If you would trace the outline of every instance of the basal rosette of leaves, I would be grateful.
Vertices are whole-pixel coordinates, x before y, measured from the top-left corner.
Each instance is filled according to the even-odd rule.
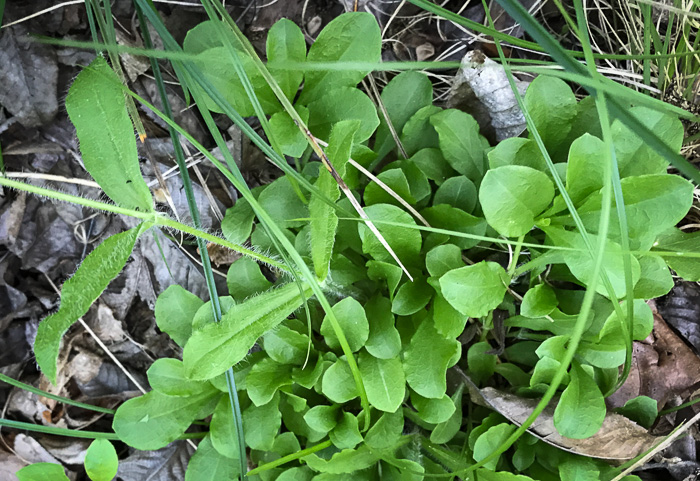
[[[367,14],[344,14],[327,25],[308,52],[300,29],[285,19],[271,28],[267,43],[268,68],[314,136],[328,143],[328,159],[363,205],[366,213],[415,279],[412,283],[361,219],[347,217],[316,196],[301,196],[294,180],[284,176],[253,192],[259,203],[282,229],[322,284],[358,366],[372,411],[362,411],[357,386],[335,329],[313,297],[306,283],[300,288],[288,275],[245,257],[233,263],[226,276],[230,295],[221,299],[223,319],[215,324],[209,304],[176,285],[163,292],[156,303],[156,322],[183,350],[182,359],[158,359],[147,372],[152,391],[124,403],[115,414],[113,428],[123,442],[142,451],[161,448],[181,436],[198,420],[208,420],[208,429],[189,465],[186,481],[238,479],[239,454],[224,373],[233,365],[250,463],[257,467],[248,478],[266,480],[343,480],[414,479],[464,468],[489,456],[516,428],[501,415],[471,404],[465,386],[447,385],[448,369],[459,365],[479,387],[496,386],[527,397],[538,397],[548,388],[566,350],[594,264],[562,196],[569,195],[591,239],[595,242],[602,209],[605,165],[609,158],[592,100],[578,101],[564,81],[540,76],[530,86],[524,100],[556,168],[551,173],[532,136],[509,139],[491,148],[470,114],[433,105],[431,80],[420,72],[405,72],[392,78],[381,98],[408,158],[391,154],[397,150],[388,124],[365,93],[356,87],[367,72],[292,69],[285,62],[380,61],[381,35],[375,19]],[[633,299],[627,299],[622,232],[613,209],[602,270],[609,284],[598,283],[592,311],[573,364],[561,387],[554,422],[559,433],[570,438],[588,438],[598,431],[606,414],[604,395],[615,387],[626,352],[620,315],[633,302],[632,338],[645,339],[654,325],[646,300],[666,294],[674,284],[668,264],[686,279],[700,280],[698,264],[675,265],[654,251],[698,251],[692,236],[674,228],[691,207],[694,186],[683,178],[666,173],[667,165],[644,141],[615,121],[611,128],[620,175],[630,245]],[[596,479],[611,469],[607,464],[569,454],[527,435],[514,448],[477,471],[481,480],[565,479]],[[353,211],[329,171],[311,157],[305,138],[241,48],[242,62],[269,121],[270,135],[286,155],[299,158],[300,173],[344,213]],[[243,116],[256,114],[211,22],[205,22],[188,33],[184,49],[201,57],[201,69]],[[244,199],[227,211],[221,228],[229,240],[275,254],[275,246]],[[654,111],[633,106],[630,111],[678,151],[684,136],[680,121]],[[393,197],[350,165],[350,158],[367,168],[416,210],[431,227],[424,227]],[[567,192],[558,192],[553,175],[563,180]],[[511,243],[520,255],[510,259]],[[105,273],[105,283],[116,274]]]

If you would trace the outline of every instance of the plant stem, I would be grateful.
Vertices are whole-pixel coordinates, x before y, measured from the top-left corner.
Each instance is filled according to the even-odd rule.
[[[65,404],[70,405],[88,410],[109,414],[114,414],[116,411],[112,409],[105,408],[76,401],[57,395],[47,392],[33,386],[14,379],[1,373],[0,374],[0,381],[22,389],[40,396],[58,401]]]
[[[247,473],[252,476],[279,466],[330,447],[332,443],[329,439],[323,442],[309,448],[293,453],[257,467]]]

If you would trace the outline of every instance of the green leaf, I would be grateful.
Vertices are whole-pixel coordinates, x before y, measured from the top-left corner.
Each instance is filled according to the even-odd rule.
[[[552,182],[546,174],[528,167],[512,165],[490,170],[485,175],[479,191],[479,198],[486,220],[498,233],[506,237],[518,237],[527,234],[534,225],[536,216],[544,211],[550,204],[554,196],[554,188]]]
[[[423,210],[421,213],[432,227],[463,233],[476,236],[485,236],[487,226],[484,219],[473,216],[459,209],[446,204],[441,204]],[[476,246],[482,240],[458,236],[449,236],[449,242],[454,244],[463,249],[469,249]]]
[[[235,301],[239,303],[244,301],[247,298],[264,291],[272,287],[272,283],[262,274],[259,264],[254,260],[248,257],[242,257],[230,265],[226,278],[226,281],[229,292]]]
[[[402,316],[409,316],[425,308],[432,297],[433,293],[424,278],[419,278],[412,281],[406,281],[399,289],[396,294],[392,303],[392,312],[397,315]]]
[[[426,398],[440,398],[446,393],[446,371],[450,364],[459,353],[461,345],[455,339],[446,339],[437,333],[430,319],[424,319],[411,339],[404,353],[404,370],[408,384],[415,392]]]
[[[554,424],[558,432],[563,436],[574,439],[583,439],[594,435],[601,427],[606,414],[606,408],[603,396],[595,381],[578,363],[574,361],[570,373],[571,378],[569,384],[562,394],[554,413]]]
[[[377,295],[365,303],[365,310],[367,315],[372,321],[369,325],[369,336],[364,348],[373,356],[379,359],[389,359],[393,358],[399,354],[401,347],[401,340],[400,335],[395,326],[395,320],[391,310],[391,303],[387,298]]]
[[[199,297],[176,284],[168,287],[163,293],[158,296],[155,306],[155,316],[157,325],[160,330],[168,334],[179,346],[183,347],[186,343],[190,336],[192,331],[192,322],[197,310],[205,303]]]
[[[233,413],[231,410],[231,399],[225,395],[220,398],[212,415],[209,425],[209,437],[212,446],[220,455],[230,459],[234,459],[238,460],[240,456],[240,450],[238,446],[238,436],[236,433],[236,424],[233,419]],[[246,442],[248,441],[247,436],[247,430],[243,430],[246,432]]]
[[[444,157],[454,170],[476,182],[482,178],[486,169],[484,154],[484,145],[480,136],[478,122],[470,115],[457,109],[448,109],[430,116],[430,121],[439,135],[439,144]]]
[[[440,185],[450,178],[457,174],[445,159],[439,148],[424,148],[414,153],[410,160],[426,175],[428,179],[433,180],[438,185]]]
[[[404,418],[402,409],[398,409],[395,413],[383,413],[373,426],[370,428],[365,437],[365,444],[371,448],[380,450],[395,446],[400,440],[404,426]]]
[[[564,258],[567,266],[575,277],[585,286],[589,281],[594,267],[594,261],[579,233],[566,231],[562,229],[553,227],[543,228],[548,236],[556,245],[573,248]],[[619,298],[624,298],[626,294],[626,284],[622,250],[619,244],[607,240],[603,257],[601,277],[605,273],[610,281],[615,295]],[[638,260],[631,256],[633,286],[639,280],[641,271]],[[600,294],[607,297],[608,293],[602,282],[597,282],[596,291]],[[597,245],[597,235],[589,234],[589,238],[592,245]]]
[[[477,202],[477,190],[473,182],[467,176],[456,176],[446,180],[437,190],[433,199],[433,205],[447,204],[466,212],[469,213],[473,212]]]
[[[243,117],[255,115],[255,110],[242,82],[236,71],[236,63],[227,47],[221,46],[207,49],[197,55],[195,65],[202,73],[204,77],[235,110]],[[237,51],[238,58],[258,100],[266,114],[271,114],[281,110],[281,106],[272,90],[250,56],[245,52],[236,47],[237,43],[233,43]],[[211,99],[204,93],[206,101],[206,107],[215,112],[224,113],[214,100]],[[185,43],[185,51],[189,53],[188,43],[186,38]]]
[[[347,297],[335,304],[332,308],[334,314],[347,339],[349,345],[352,352],[356,352],[363,347],[369,336],[369,324],[363,307],[358,301],[351,297]],[[327,316],[324,316],[320,331],[329,347],[336,350],[340,349],[340,344],[333,328]]]
[[[535,481],[528,476],[520,474],[515,474],[508,472],[503,471],[501,472],[497,472],[482,468],[481,468],[476,471],[479,481]]]
[[[558,469],[561,481],[600,481],[600,472],[593,460],[577,456],[568,459],[559,465]]]
[[[325,371],[322,380],[322,393],[330,400],[337,403],[344,403],[358,397],[357,387],[346,359],[340,358]]]
[[[333,443],[333,445],[339,449],[352,449],[363,440],[359,430],[357,417],[347,412],[342,412],[340,419],[336,425],[329,434],[330,439]]]
[[[212,445],[209,434],[199,444],[196,451],[189,460],[185,477],[185,481],[208,481],[212,480],[231,481],[238,481],[240,474],[240,463],[237,457],[234,459],[228,458],[220,454]]]
[[[456,409],[450,417],[449,419],[437,425],[432,432],[430,436],[430,442],[438,444],[445,444],[452,440],[460,430],[462,423],[462,396],[464,384],[461,384],[457,389],[451,399]]]
[[[58,311],[44,319],[39,325],[34,346],[37,363],[50,382],[56,383],[57,370],[56,363],[62,337],[77,319],[85,315],[92,304],[106,288],[111,281],[120,273],[131,254],[138,236],[147,228],[143,223],[129,230],[116,234],[107,238],[89,254],[85,258],[75,273],[62,287],[60,307]]]
[[[634,298],[651,299],[658,298],[668,294],[675,284],[666,262],[663,258],[656,256],[648,256],[646,255],[637,257],[641,269],[640,278],[634,288]],[[686,260],[691,261],[691,259]]]
[[[193,333],[183,352],[183,359],[188,377],[197,380],[210,379],[222,373],[245,357],[258,338],[281,323],[302,304],[302,296],[296,283],[290,283],[280,288],[271,290],[232,307],[222,318],[221,322],[207,325]],[[310,295],[310,287],[305,287],[304,295]]]
[[[212,324],[216,322],[211,304],[211,301],[207,301],[197,310],[192,321],[192,330],[196,331],[208,324]],[[231,296],[220,296],[219,299],[222,315],[225,315],[236,303]]]
[[[665,173],[669,163],[651,147],[646,140],[640,137],[620,121],[616,119],[611,126],[611,131],[621,177],[649,174],[661,174]],[[668,145],[673,152],[679,152],[683,143],[684,131],[681,121],[677,118],[661,112],[644,107],[632,107],[628,112],[653,132]]]
[[[312,469],[318,472],[336,475],[338,474],[353,473],[371,467],[380,460],[380,453],[373,452],[365,446],[361,446],[355,450],[346,449],[336,453],[328,460],[322,458],[315,454],[313,454],[300,458]],[[324,479],[339,479],[336,477]]]
[[[234,206],[226,210],[224,217],[221,223],[221,228],[223,233],[227,240],[239,244],[243,244],[247,241],[251,234],[255,215],[253,209],[245,198],[239,198],[234,205]]]
[[[649,305],[643,299],[634,299],[634,306],[633,329],[632,336],[633,340],[641,341],[647,338],[653,329],[654,323],[653,313]],[[606,320],[599,334],[599,339],[611,334],[618,336],[622,336],[620,325],[620,321],[617,316],[617,312],[613,312]],[[628,301],[624,300],[620,305],[621,311],[626,315]]]
[[[184,433],[203,408],[222,394],[211,385],[196,394],[188,396],[170,396],[154,391],[149,392],[139,397],[128,400],[118,408],[113,420],[113,429],[122,441],[132,447],[142,450],[154,450],[162,448]]]
[[[43,462],[41,463],[35,463],[25,467],[16,472],[16,476],[19,481],[45,481],[49,480],[54,481],[70,481],[66,474],[62,465],[51,463]]]
[[[381,33],[376,20],[373,15],[363,12],[352,12],[342,14],[334,19],[322,30],[309,50],[308,57],[308,62],[379,62],[381,58]],[[306,72],[304,89],[300,101],[306,103],[338,87],[355,87],[366,75],[368,71],[336,70],[320,70]]]
[[[657,250],[700,254],[700,231],[690,233],[686,233],[678,229],[672,228],[661,234],[653,247]],[[700,257],[689,257],[679,255],[666,257],[665,259],[669,266],[680,276],[687,281],[700,282]]]
[[[300,28],[291,20],[282,18],[269,29],[266,43],[267,67],[288,99],[292,101],[305,76],[301,69],[277,69],[274,65],[289,62],[300,63],[306,61],[306,41]]]
[[[540,284],[528,290],[523,298],[521,306],[521,314],[526,317],[530,317],[534,318],[543,317],[551,313],[558,306],[558,301],[554,291],[548,284]]]
[[[404,126],[400,139],[408,156],[412,156],[423,149],[437,149],[440,145],[438,133],[430,122],[430,118],[443,110],[441,108],[433,105],[428,105],[418,110],[408,121]],[[446,164],[448,169],[450,164]]]
[[[280,364],[267,357],[255,364],[251,369],[246,378],[247,391],[250,399],[256,406],[261,406],[270,402],[280,387],[292,384],[292,366]]]
[[[387,359],[379,359],[369,354],[363,350],[359,356],[359,368],[370,404],[380,411],[389,412],[395,412],[401,405],[404,399],[405,391],[405,379],[403,367],[401,361],[398,357]]]
[[[473,458],[476,462],[483,460],[498,448],[517,428],[510,423],[502,423],[491,427],[478,437],[474,446]],[[484,467],[488,469],[496,469],[500,456],[498,456],[486,463]]]
[[[568,164],[566,176],[566,189],[575,205],[579,205],[591,194],[597,192],[603,188],[606,162],[609,162],[609,153],[606,144],[597,137],[585,133],[583,136],[575,140],[571,145],[568,158]]]
[[[281,325],[264,335],[263,347],[266,353],[275,361],[281,364],[289,364],[302,365],[305,361],[310,340],[308,336],[294,330],[284,325]]]
[[[502,166],[513,165],[517,165],[529,167],[539,171],[546,172],[548,171],[547,165],[537,144],[534,140],[520,137],[511,137],[500,142],[495,148],[488,152],[489,168],[494,169]]]
[[[338,411],[340,407],[339,405],[330,406],[322,405],[317,405],[307,411],[303,417],[309,427],[317,431],[325,434],[331,431],[338,424]]]
[[[376,177],[385,184],[403,199],[410,204],[415,205],[416,201],[411,194],[408,180],[403,170],[397,168],[383,171]],[[372,181],[365,189],[363,196],[366,205],[381,204],[393,204],[402,209],[401,204],[378,184]]]
[[[485,341],[472,344],[469,349],[467,355],[467,364],[470,375],[477,384],[483,383],[493,375],[497,363],[497,359],[496,355],[485,353],[492,349],[489,343]]]
[[[96,439],[91,443],[86,452],[84,462],[86,472],[92,481],[111,481],[116,476],[118,468],[118,457],[115,449],[111,442],[105,439]]]
[[[401,133],[405,124],[419,109],[432,104],[433,87],[431,81],[423,72],[407,71],[401,73],[390,80],[388,84],[383,88],[381,95],[382,102],[397,134]],[[384,156],[396,146],[386,121],[382,114],[380,125],[377,131],[374,147],[380,157]]]
[[[636,422],[649,430],[658,416],[658,412],[657,401],[647,396],[638,396],[627,401],[623,407],[617,409],[616,411],[621,414]]]
[[[693,184],[679,176],[666,174],[659,174],[625,178],[621,180],[622,193],[624,198],[629,235],[632,249],[647,250],[651,248],[658,235],[674,226],[687,215],[693,201]],[[601,213],[602,193],[598,192],[590,196],[578,211],[588,231],[596,234]],[[619,223],[616,210],[611,210],[609,237],[617,242],[620,238]]]
[[[280,147],[283,154],[296,158],[301,157],[309,145],[307,139],[289,114],[285,110],[272,115],[269,122],[270,132]],[[309,115],[309,110],[304,106],[295,104],[294,108],[306,125],[308,123]]]
[[[309,204],[310,220],[310,231],[311,255],[316,275],[320,280],[324,280],[327,276],[338,224],[338,218],[334,209],[317,196],[312,196]],[[350,156],[354,137],[360,125],[356,120],[338,122],[332,129],[328,147],[326,151],[329,160],[341,178],[345,175],[346,165]],[[315,185],[326,198],[334,202],[340,198],[340,189],[332,174],[326,168],[321,168]]]
[[[455,404],[446,393],[440,398],[431,399],[423,397],[416,393],[411,392],[411,402],[417,411],[420,418],[427,423],[434,424],[438,424],[443,423],[450,419],[456,409]]]
[[[127,110],[125,96],[119,79],[103,57],[99,56],[77,76],[66,98],[66,109],[71,121],[76,128],[82,159],[86,169],[109,197],[117,204],[124,207],[149,212],[153,212],[153,201],[150,191],[141,174],[133,126]]]
[[[306,467],[296,467],[288,469],[280,474],[275,481],[312,481],[312,478],[314,478],[314,474],[311,470]]]
[[[451,270],[459,268],[465,265],[462,259],[462,250],[457,246],[453,244],[446,244],[432,248],[426,255],[426,267],[429,273],[433,277],[438,278]]]
[[[184,396],[193,395],[205,389],[206,382],[188,380],[185,374],[185,369],[182,361],[171,358],[162,358],[156,360],[147,371],[149,383],[153,389],[167,395],[174,396]]]
[[[355,135],[355,142],[362,142],[366,140],[372,135],[379,124],[379,119],[374,105],[369,97],[357,88],[351,87],[340,87],[326,92],[308,104],[309,114],[309,129],[315,136],[325,140],[329,138],[332,127],[337,123],[344,120],[354,120],[360,122],[360,126]]]
[[[483,261],[474,265],[452,270],[440,278],[440,285],[443,296],[456,310],[470,317],[481,317],[485,316],[502,302],[509,282],[505,270],[497,263]]]
[[[577,112],[576,106],[577,102],[572,90],[563,80],[544,75],[536,78],[528,87],[524,100],[525,106],[535,125],[548,151],[556,151],[565,140],[572,127],[572,122]]]
[[[402,269],[397,265],[382,261],[371,260],[367,262],[367,275],[371,280],[378,281],[386,281],[390,299],[393,299],[395,291],[403,275]]]
[[[279,432],[281,425],[281,414],[279,410],[279,394],[276,394],[271,401],[266,404],[259,406],[252,404],[242,412],[243,427],[246,443],[251,449],[263,450],[268,451],[272,449],[275,438]],[[231,411],[229,402],[229,413]],[[233,418],[231,422],[233,425]]]
[[[375,204],[364,209],[370,220],[375,222],[377,228],[402,262],[409,265],[417,262],[422,242],[420,230],[384,224],[380,221],[386,221],[410,225],[416,225],[414,219],[407,213],[396,206],[385,204]],[[394,264],[393,259],[384,247],[364,223],[359,223],[358,227],[362,243],[362,250],[375,259]]]
[[[284,176],[274,181],[263,190],[258,198],[259,203],[261,208],[267,212],[274,222],[284,229],[303,227],[307,222],[293,219],[303,219],[309,216],[307,205],[304,204],[295,190],[288,176]]]
[[[469,317],[456,310],[444,297],[440,289],[439,282],[435,282],[429,281],[436,291],[432,306],[432,314],[437,332],[445,338],[457,338],[463,332]]]

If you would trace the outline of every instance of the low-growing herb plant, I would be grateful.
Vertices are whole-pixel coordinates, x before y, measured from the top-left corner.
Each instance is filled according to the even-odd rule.
[[[517,429],[503,415],[472,404],[473,388],[493,386],[523,397],[538,398],[561,378],[553,421],[560,435],[581,440],[597,433],[607,414],[604,399],[623,382],[629,367],[632,339],[643,340],[653,329],[653,316],[645,300],[665,295],[674,285],[669,266],[686,279],[700,281],[698,263],[675,257],[676,252],[697,252],[697,236],[674,228],[692,206],[693,184],[667,172],[667,162],[621,122],[601,126],[591,97],[579,102],[563,80],[541,76],[532,81],[523,101],[536,132],[490,146],[469,114],[433,104],[430,78],[420,72],[404,72],[391,79],[380,96],[389,119],[379,114],[371,99],[357,87],[367,71],[335,70],[318,63],[380,61],[381,33],[371,14],[347,13],[328,23],[308,52],[301,29],[286,19],[271,28],[267,41],[268,71],[296,113],[290,114],[235,34],[223,40],[220,21],[203,22],[188,33],[183,49],[196,57],[205,78],[241,116],[260,115],[273,147],[297,160],[298,171],[257,188],[227,211],[221,227],[228,246],[247,255],[232,264],[226,277],[230,296],[221,297],[222,320],[216,323],[209,304],[176,284],[160,294],[155,307],[156,323],[182,350],[182,359],[159,358],[146,373],[152,390],[119,406],[112,425],[120,440],[138,450],[158,450],[184,435],[196,420],[207,420],[204,437],[190,461],[185,479],[337,480],[416,479],[462,470],[484,460],[477,471],[479,480],[590,479],[607,476],[613,468],[603,462],[570,454],[527,434],[505,455],[491,456]],[[43,373],[54,381],[61,337],[122,269],[140,235],[156,225],[206,235],[157,214],[139,170],[134,136],[118,77],[101,57],[79,74],[65,102],[76,127],[86,168],[117,206],[111,210],[144,219],[144,224],[104,240],[63,287],[60,310],[41,323],[34,350]],[[684,136],[680,120],[648,108],[630,106],[628,111],[678,152]],[[255,214],[261,210],[276,224],[316,278],[303,278],[280,259],[286,254]],[[250,473],[240,473],[241,461],[225,373],[232,366],[239,396]],[[624,203],[609,211],[605,198],[612,154],[603,132],[610,133]],[[656,417],[656,405],[641,398],[621,411],[644,424]],[[345,185],[382,235],[376,236],[340,190]],[[447,372],[455,366],[467,374],[470,385],[447,382]],[[312,288],[317,281],[333,308],[325,313]],[[326,146],[324,162],[312,157],[310,142]],[[586,288],[592,285],[593,308],[581,313]],[[209,94],[203,100],[211,111],[223,111]],[[378,183],[361,173],[358,167],[377,172]],[[597,245],[604,246],[602,265],[596,265]],[[250,85],[235,73],[242,64]],[[570,370],[562,361],[575,350]],[[298,186],[303,183],[312,187],[311,197]],[[233,47],[240,63],[228,61]]]
[[[96,439],[91,443],[86,452],[83,464],[88,478],[92,481],[111,481],[115,478],[118,468],[118,458],[116,450],[110,441],[103,439]],[[19,470],[16,474],[19,481],[69,481],[68,475],[66,476],[63,465],[45,462],[43,463],[35,463]]]

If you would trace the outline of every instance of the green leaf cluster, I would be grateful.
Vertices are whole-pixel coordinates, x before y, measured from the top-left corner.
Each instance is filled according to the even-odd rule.
[[[224,42],[221,24],[208,20],[189,31],[184,44],[208,80],[242,116],[261,115],[237,73],[230,49],[232,45],[259,102],[270,141],[296,160],[297,176],[279,177],[227,211],[221,229],[230,241],[283,256],[254,212],[254,198],[291,243],[317,279],[299,279],[245,257],[231,264],[226,277],[229,296],[221,297],[222,320],[215,324],[211,304],[175,285],[160,294],[155,307],[156,323],[182,350],[182,359],[158,359],[147,372],[151,391],[119,406],[112,425],[120,440],[139,450],[159,450],[197,424],[206,432],[189,464],[186,481],[239,478],[240,454],[225,376],[231,367],[239,397],[248,459],[256,468],[248,478],[264,480],[422,479],[482,462],[479,480],[596,479],[610,472],[608,465],[560,451],[530,436],[521,437],[509,453],[489,457],[517,428],[502,416],[471,404],[464,384],[451,382],[450,369],[458,366],[479,387],[496,386],[522,396],[537,397],[551,387],[560,390],[553,423],[562,436],[581,440],[597,433],[607,413],[604,396],[614,390],[626,358],[627,341],[646,339],[654,325],[646,300],[664,295],[674,286],[670,268],[687,279],[699,280],[698,262],[680,262],[664,252],[698,253],[697,235],[675,229],[691,208],[693,184],[666,172],[666,161],[617,120],[610,126],[612,145],[604,143],[589,100],[578,102],[567,83],[543,75],[531,83],[524,100],[553,166],[551,171],[531,132],[491,147],[469,113],[433,105],[431,79],[419,72],[405,72],[391,78],[382,91],[382,113],[357,85],[368,72],[332,68],[332,62],[380,61],[382,33],[371,14],[347,13],[328,23],[308,52],[301,29],[283,19],[270,30],[267,40],[268,71],[313,136],[326,143],[327,164],[314,157],[305,133],[284,108],[256,64],[234,35]],[[60,337],[122,269],[143,226],[109,238],[89,256],[65,287],[60,310],[40,325],[36,348],[40,368],[53,380]],[[558,385],[554,385],[576,332],[585,292],[591,282],[601,217],[611,146],[618,164],[622,205],[613,207],[593,303],[572,365]],[[139,210],[153,210],[137,177],[121,121],[110,131],[118,145],[119,175],[90,170],[114,201]],[[98,59],[72,90],[70,113],[88,156],[92,145],[107,141],[92,131],[82,115],[101,78],[112,71]],[[679,120],[643,107],[631,107],[629,113],[663,135],[671,149],[680,150],[683,132]],[[637,399],[619,411],[648,427],[657,413],[647,399]],[[332,307],[325,312],[312,293],[311,281],[319,282]],[[413,279],[409,279],[366,220],[370,220]],[[90,469],[98,477],[105,461],[96,453]],[[357,173],[356,164],[374,172],[380,183]],[[352,199],[361,204],[367,219],[352,215]],[[113,94],[108,109],[124,110]],[[207,96],[207,107],[217,113],[219,105]],[[305,62],[322,65],[301,70]]]

